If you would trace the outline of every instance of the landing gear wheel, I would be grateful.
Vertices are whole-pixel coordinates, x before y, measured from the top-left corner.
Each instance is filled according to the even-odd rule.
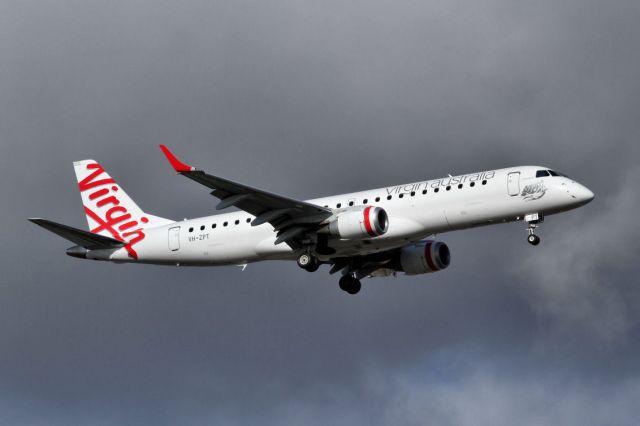
[[[339,287],[344,291],[350,294],[355,295],[360,291],[361,287],[361,282],[353,276],[349,275],[345,275],[340,279],[339,283]]]
[[[312,261],[309,265],[304,268],[307,272],[314,272],[318,270],[320,265],[320,264],[316,258],[314,257],[312,257]]]
[[[534,234],[530,234],[527,238],[527,240],[531,245],[536,246],[541,242],[540,237]]]
[[[303,253],[298,257],[297,262],[298,266],[303,269],[309,272],[315,272],[319,267],[319,263],[317,258],[307,253]]]
[[[524,219],[527,224],[527,231],[528,235],[527,240],[530,245],[536,246],[541,242],[540,237],[534,234],[536,228],[538,228],[540,223],[544,222],[544,218],[537,213],[526,214]]]
[[[304,268],[305,268],[311,263],[312,259],[311,255],[307,254],[308,253],[303,253],[298,257],[297,262],[299,267]]]

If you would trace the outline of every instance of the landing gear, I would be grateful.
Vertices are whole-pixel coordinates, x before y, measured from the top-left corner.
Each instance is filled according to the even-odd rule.
[[[361,288],[361,284],[358,279],[351,275],[345,275],[340,279],[339,284],[340,289],[350,294],[354,295],[359,292]]]
[[[536,246],[541,242],[540,237],[534,234],[535,229],[537,228],[539,223],[543,222],[543,218],[536,213],[532,214],[525,215],[525,219],[524,219],[527,224],[527,229],[528,235],[527,240],[530,245]]]
[[[303,269],[309,272],[315,272],[319,267],[320,263],[316,257],[308,253],[303,253],[298,257],[297,262],[298,266]]]

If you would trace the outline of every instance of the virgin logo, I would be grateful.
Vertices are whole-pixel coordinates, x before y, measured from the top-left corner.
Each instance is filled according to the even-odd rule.
[[[137,253],[132,246],[144,239],[145,235],[137,220],[133,219],[126,207],[122,205],[117,196],[118,188],[114,179],[109,177],[99,178],[104,173],[104,169],[97,163],[91,163],[85,167],[92,172],[78,183],[80,192],[91,191],[87,196],[93,206],[84,206],[85,213],[99,225],[90,231],[98,234],[106,229],[115,239],[129,243],[125,247],[131,257],[138,259]],[[147,223],[149,218],[141,217],[140,222]]]

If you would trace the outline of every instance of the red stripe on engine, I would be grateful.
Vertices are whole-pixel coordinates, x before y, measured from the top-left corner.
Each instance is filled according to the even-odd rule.
[[[372,228],[369,215],[370,211],[372,207],[370,206],[369,206],[365,208],[364,213],[364,223],[366,232],[371,236],[376,236],[376,235]]]
[[[425,251],[425,258],[429,267],[432,271],[437,271],[439,270],[434,263],[432,258],[431,251],[432,242],[430,241],[426,244]]]

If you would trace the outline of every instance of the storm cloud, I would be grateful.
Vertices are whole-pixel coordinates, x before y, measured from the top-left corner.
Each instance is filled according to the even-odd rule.
[[[637,1],[372,1],[126,1],[0,1],[0,184],[4,230],[0,254],[0,424],[253,424],[636,424],[640,384],[640,292],[638,288],[640,141],[640,7]],[[547,218],[541,229],[542,244],[535,248],[526,244],[523,224],[511,224],[439,235],[452,249],[452,267],[434,275],[366,280],[356,298],[343,294],[325,267],[312,275],[287,262],[253,264],[246,268],[183,268],[87,262],[63,255],[68,243],[25,221],[36,215],[83,228],[85,224],[71,162],[87,158],[99,160],[146,212],[175,219],[212,214],[216,200],[202,187],[173,174],[156,145],[164,142],[185,160],[216,174],[297,198],[308,198],[521,164],[543,164],[570,175],[594,191],[597,199],[582,209]]]

